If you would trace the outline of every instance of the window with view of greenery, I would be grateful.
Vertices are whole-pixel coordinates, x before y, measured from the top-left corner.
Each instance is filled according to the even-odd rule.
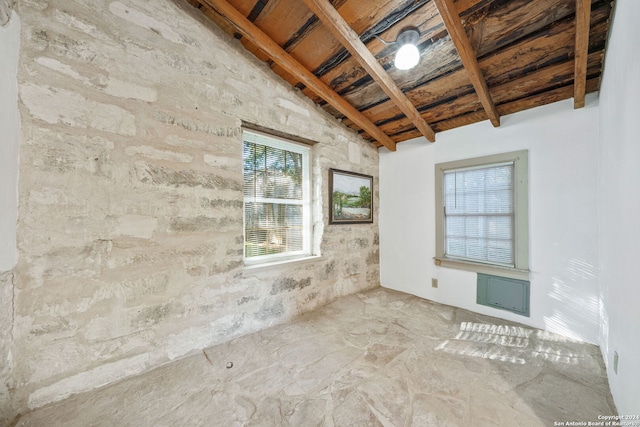
[[[528,276],[528,154],[526,150],[510,153],[436,164],[436,262],[440,265],[485,273],[506,275],[517,278]]]
[[[257,132],[244,130],[243,135],[244,216],[244,257],[247,262],[261,262],[310,255],[311,227],[309,147]]]

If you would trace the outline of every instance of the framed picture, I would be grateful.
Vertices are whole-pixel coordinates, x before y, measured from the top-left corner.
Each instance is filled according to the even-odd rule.
[[[329,224],[346,224],[369,223],[373,223],[373,176],[333,169],[329,169]]]

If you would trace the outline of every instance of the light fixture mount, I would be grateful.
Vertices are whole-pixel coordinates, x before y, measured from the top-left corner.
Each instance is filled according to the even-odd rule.
[[[408,44],[417,45],[419,40],[420,34],[418,30],[414,27],[409,27],[402,30],[397,36],[396,43],[402,46]]]

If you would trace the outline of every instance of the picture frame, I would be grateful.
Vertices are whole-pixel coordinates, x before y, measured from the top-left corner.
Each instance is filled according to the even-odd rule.
[[[329,224],[352,224],[373,223],[374,202],[373,197],[374,192],[373,181],[373,177],[368,175],[336,169],[329,169]]]

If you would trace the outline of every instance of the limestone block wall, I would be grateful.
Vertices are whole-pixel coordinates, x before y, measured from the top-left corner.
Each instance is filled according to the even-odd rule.
[[[239,42],[207,23],[186,2],[165,0],[23,0],[16,5],[22,22],[18,83],[22,131],[19,195],[18,243],[20,259],[15,271],[15,401],[19,408],[35,407],[132,375],[213,344],[284,321],[341,296],[380,285],[377,214],[374,224],[328,226],[328,168],[336,168],[374,175],[374,205],[378,206],[378,150],[329,116],[243,50]],[[315,245],[319,260],[262,269],[243,268],[241,126],[243,121],[319,142],[312,148]]]

